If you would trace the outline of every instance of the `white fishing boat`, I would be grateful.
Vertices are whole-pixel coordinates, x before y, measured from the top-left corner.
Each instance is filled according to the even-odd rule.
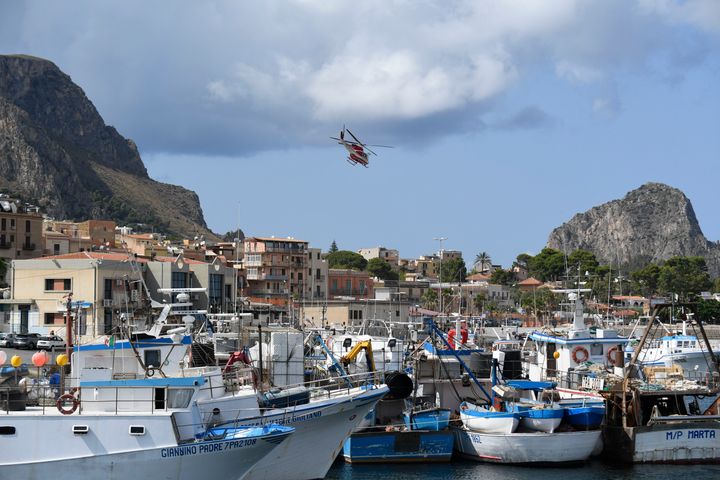
[[[39,406],[17,411],[7,411],[0,421],[0,471],[3,477],[33,480],[47,479],[70,480],[78,477],[115,479],[128,478],[141,474],[146,477],[179,480],[194,480],[203,476],[216,478],[241,479],[253,465],[280,445],[293,432],[292,428],[274,425],[252,428],[206,428],[196,402],[212,395],[203,376],[183,378],[98,381],[82,382],[76,393],[63,395],[58,401],[57,408]]]
[[[601,430],[546,433],[536,432],[530,433],[492,434],[473,431],[466,428],[455,427],[456,441],[456,450],[464,457],[471,459],[495,463],[512,464],[556,464],[585,462],[590,458],[601,439]]]
[[[677,334],[670,334],[649,342],[645,348],[639,353],[638,360],[641,366],[659,366],[670,367],[675,364],[682,367],[684,377],[688,379],[703,379],[712,369],[712,361],[707,350],[695,335],[687,335],[685,322],[683,322],[682,332]],[[625,348],[625,356],[627,362],[631,359],[635,347],[631,344]]]
[[[463,402],[460,406],[460,417],[464,426],[469,430],[480,433],[495,434],[510,434],[516,430],[520,421],[520,415],[509,412],[499,412],[468,402]]]

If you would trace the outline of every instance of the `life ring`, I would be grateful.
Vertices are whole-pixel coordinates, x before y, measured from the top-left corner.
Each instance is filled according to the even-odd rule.
[[[153,377],[155,373],[155,369],[152,367],[150,367],[146,369],[146,376],[149,377]]]
[[[607,359],[611,365],[615,366],[619,366],[620,362],[618,360],[617,355],[619,352],[618,346],[614,346],[608,350],[607,355]]]
[[[575,363],[583,363],[589,359],[589,353],[587,349],[581,346],[576,346],[572,351],[572,358]]]
[[[57,409],[64,415],[68,415],[72,414],[76,411],[80,404],[80,400],[70,393],[66,393],[59,397],[56,403]],[[67,406],[68,402],[72,402],[71,403],[70,407]]]

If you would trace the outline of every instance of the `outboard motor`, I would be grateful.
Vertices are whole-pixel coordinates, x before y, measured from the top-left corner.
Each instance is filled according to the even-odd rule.
[[[408,375],[402,372],[390,372],[385,375],[385,383],[389,389],[389,393],[384,398],[389,400],[392,399],[404,399],[409,397],[413,391],[413,381]]]

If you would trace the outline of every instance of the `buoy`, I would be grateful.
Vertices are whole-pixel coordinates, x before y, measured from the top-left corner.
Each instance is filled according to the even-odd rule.
[[[31,359],[33,364],[37,367],[43,367],[48,361],[48,357],[47,353],[42,351],[39,351],[34,354],[33,355]]]
[[[56,364],[62,367],[68,364],[68,356],[65,354],[61,354],[56,356]]]
[[[555,351],[553,354],[553,358],[556,359],[558,359],[560,357],[560,353],[559,351]]]
[[[11,358],[11,365],[16,368],[21,366],[23,362],[22,363],[22,358],[19,356],[16,355]]]

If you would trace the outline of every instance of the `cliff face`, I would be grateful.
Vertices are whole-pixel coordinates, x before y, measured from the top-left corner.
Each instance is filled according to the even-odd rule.
[[[701,256],[706,258],[711,275],[720,276],[720,244],[708,241],[702,233],[690,201],[680,190],[659,183],[649,183],[630,192],[622,200],[615,200],[593,208],[586,212],[575,215],[570,221],[553,230],[548,239],[548,246],[560,250],[584,249],[593,252],[600,262],[631,267],[641,266],[648,262],[655,262],[675,256]]]
[[[123,137],[112,127],[107,125],[79,86],[49,61],[27,56],[0,56],[0,191],[6,191],[38,205],[51,216],[81,220],[89,218],[109,218],[121,223],[146,223],[175,234],[208,233],[197,195],[181,187],[161,183],[150,179],[134,143]]]

